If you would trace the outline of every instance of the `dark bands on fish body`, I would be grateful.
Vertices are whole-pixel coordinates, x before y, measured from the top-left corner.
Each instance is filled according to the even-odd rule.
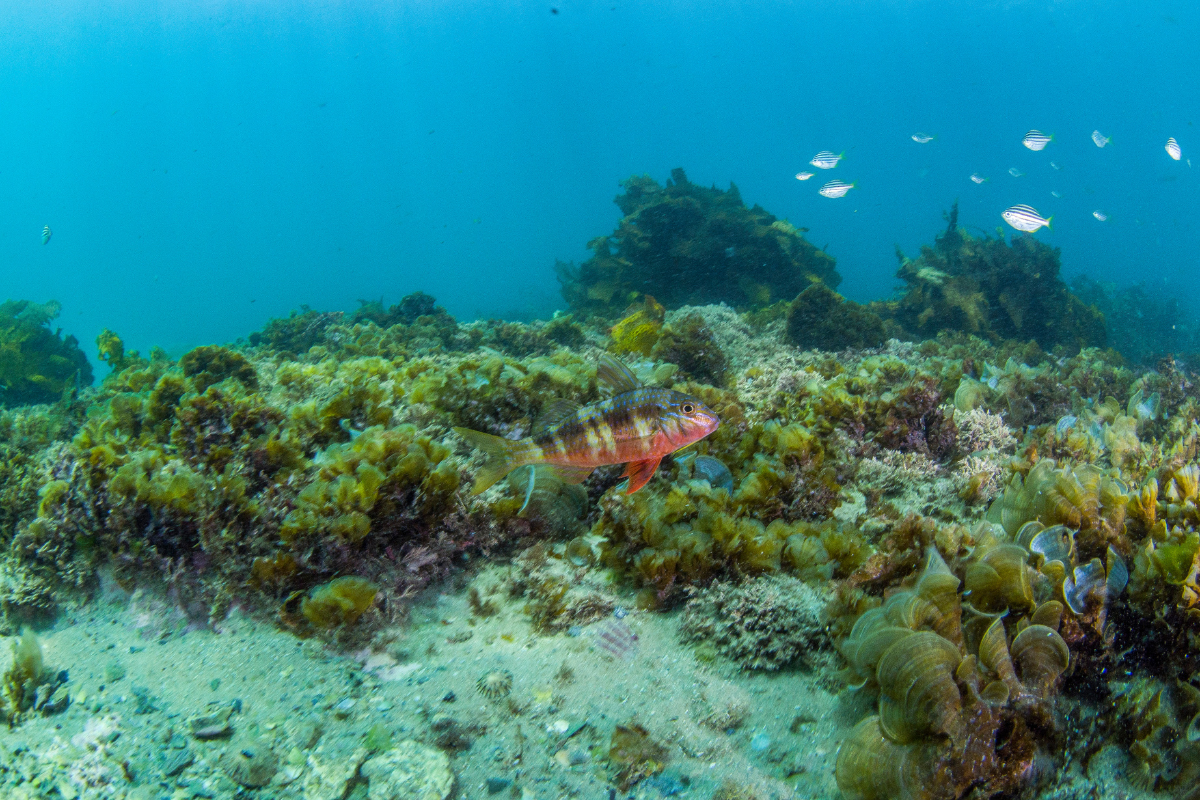
[[[663,406],[669,404],[670,390],[643,388],[622,394],[581,410],[576,417],[533,439],[533,443],[542,449],[545,458],[585,453],[598,457],[616,454],[618,442],[645,438],[645,432],[651,430],[660,417]]]
[[[486,454],[485,462],[478,472],[472,492],[479,494],[518,467],[543,464],[555,468],[560,479],[578,484],[598,466],[625,463],[626,493],[636,492],[652,478],[663,457],[708,435],[720,425],[720,419],[697,398],[670,389],[642,387],[629,369],[609,356],[598,369],[598,378],[619,391],[613,398],[578,409],[566,401],[547,402],[542,423],[535,426],[536,433],[528,439],[514,440],[464,428],[454,428],[455,432]]]

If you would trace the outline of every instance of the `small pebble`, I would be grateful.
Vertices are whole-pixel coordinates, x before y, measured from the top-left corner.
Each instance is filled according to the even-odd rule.
[[[345,698],[333,706],[332,710],[335,716],[341,719],[346,719],[353,713],[355,706],[355,701],[351,698]]]
[[[107,683],[114,683],[124,678],[126,674],[126,670],[120,662],[113,660],[106,664],[104,670],[104,678]]]
[[[756,752],[762,752],[768,749],[771,744],[771,739],[769,735],[760,732],[753,737],[750,742],[750,748]]]
[[[511,780],[504,777],[490,777],[486,779],[487,790],[489,794],[496,794],[508,788],[511,784]]]
[[[448,691],[442,698],[442,702],[452,703],[456,701],[456,694],[452,691]]]

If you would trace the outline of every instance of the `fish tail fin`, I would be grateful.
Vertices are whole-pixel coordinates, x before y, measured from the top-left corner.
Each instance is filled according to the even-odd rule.
[[[1046,226],[1048,230],[1052,230],[1051,226],[1052,218],[1053,220],[1053,215],[1046,220]]]
[[[476,475],[472,493],[477,495],[483,492],[516,468],[528,464],[528,443],[507,439],[497,436],[456,426],[453,431],[470,444],[483,452],[486,460]]]

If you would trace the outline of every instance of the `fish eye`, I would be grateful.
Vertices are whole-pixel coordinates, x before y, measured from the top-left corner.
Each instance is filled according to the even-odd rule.
[[[695,410],[695,406],[691,403],[684,403],[681,407],[682,413],[687,414],[692,414]]]

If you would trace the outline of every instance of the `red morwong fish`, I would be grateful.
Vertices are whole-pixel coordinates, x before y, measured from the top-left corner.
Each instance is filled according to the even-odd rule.
[[[693,396],[671,390],[643,386],[625,364],[605,354],[598,365],[597,379],[613,388],[612,398],[583,407],[566,400],[556,401],[545,410],[532,437],[512,440],[464,428],[454,428],[455,432],[486,454],[486,462],[477,475],[473,491],[477,495],[518,467],[545,465],[552,467],[562,481],[581,483],[597,466],[626,463],[623,476],[628,478],[626,493],[633,494],[652,478],[663,457],[708,436],[721,424],[717,415]]]

